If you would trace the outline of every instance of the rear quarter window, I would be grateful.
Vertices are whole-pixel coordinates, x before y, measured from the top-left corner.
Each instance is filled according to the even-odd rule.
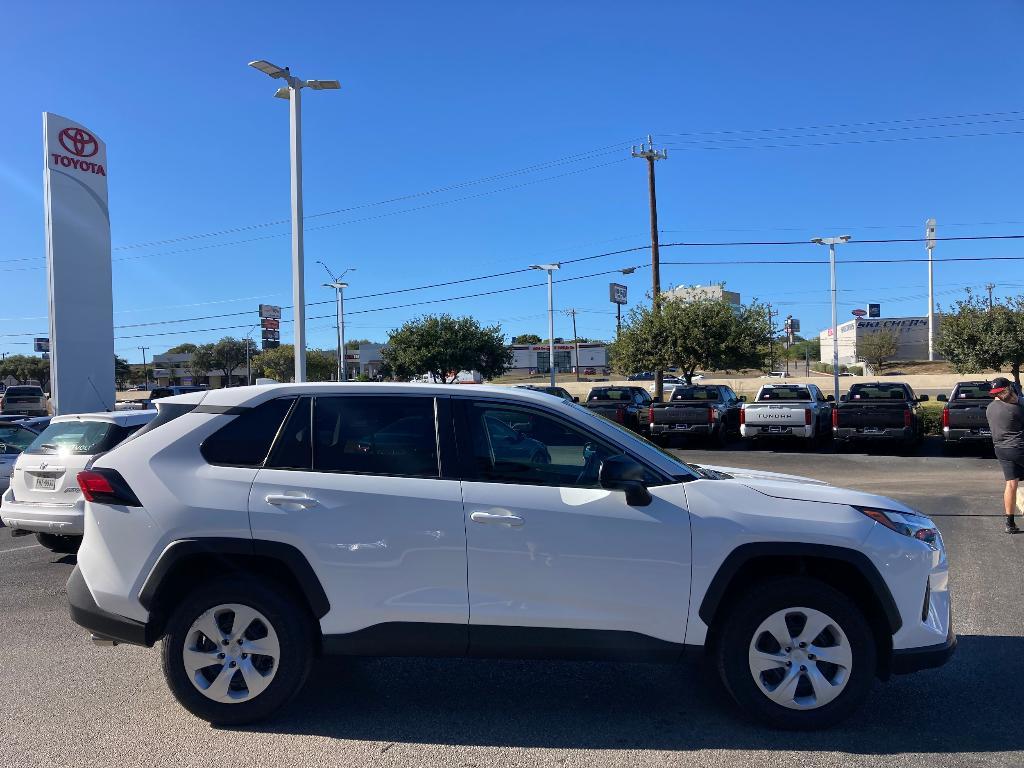
[[[272,400],[247,410],[232,418],[227,424],[205,440],[199,450],[208,464],[247,467],[261,467],[266,459],[274,440],[285,418],[296,399],[290,397]]]

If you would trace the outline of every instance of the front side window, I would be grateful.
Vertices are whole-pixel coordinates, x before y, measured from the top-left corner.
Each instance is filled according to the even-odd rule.
[[[313,467],[315,471],[436,478],[439,474],[434,401],[429,397],[381,396],[357,397],[330,396],[316,398],[313,407]]]
[[[33,441],[37,434],[24,428],[15,425],[3,424],[0,427],[0,454],[15,454],[20,453],[26,449]]]
[[[566,487],[598,487],[598,471],[603,460],[622,451],[561,420],[540,412],[498,403],[474,402],[464,404],[464,419],[468,432],[468,445],[459,444],[463,455],[464,473],[468,478],[480,481]]]

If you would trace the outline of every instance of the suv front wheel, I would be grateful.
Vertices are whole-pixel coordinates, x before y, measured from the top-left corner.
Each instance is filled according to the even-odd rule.
[[[716,650],[718,670],[728,691],[744,710],[775,727],[795,730],[827,728],[848,716],[865,700],[875,676],[877,652],[873,634],[862,611],[843,593],[815,579],[784,577],[751,590],[733,606],[725,620]]]
[[[282,592],[254,577],[245,579],[235,578],[197,588],[176,607],[168,621],[162,647],[162,667],[168,684],[177,700],[194,715],[217,725],[239,725],[267,717],[284,705],[300,690],[308,674],[313,654],[312,619]]]

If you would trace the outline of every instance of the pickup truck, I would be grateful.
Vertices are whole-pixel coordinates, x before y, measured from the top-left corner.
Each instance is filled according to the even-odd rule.
[[[964,381],[956,384],[948,397],[943,394],[938,395],[937,401],[946,403],[942,413],[942,428],[945,448],[949,449],[966,444],[976,444],[991,445],[991,435],[986,416],[986,408],[992,400],[990,393],[991,385],[989,381]]]
[[[730,436],[739,434],[739,418],[743,400],[729,387],[722,385],[682,385],[674,388],[668,402],[651,404],[648,415],[649,419],[651,438],[660,445],[666,446],[673,437],[698,436],[709,438],[721,446],[725,444]]]
[[[649,432],[648,414],[653,400],[648,390],[638,386],[612,386],[608,387],[596,387],[591,390],[583,406],[638,433],[645,434]]]
[[[753,402],[744,404],[740,413],[740,435],[746,439],[755,439],[789,437],[809,440],[823,440],[831,429],[833,406],[831,396],[826,397],[816,384],[765,384],[759,390]]]
[[[833,436],[836,449],[840,450],[855,442],[897,442],[907,449],[917,446],[923,438],[923,420],[919,403],[929,400],[927,395],[917,396],[908,384],[895,382],[853,383],[848,393],[841,396],[841,401],[833,413]]]

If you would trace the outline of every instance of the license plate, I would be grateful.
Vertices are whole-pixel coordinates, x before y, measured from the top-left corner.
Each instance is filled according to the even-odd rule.
[[[772,433],[780,433],[783,431],[783,427],[779,426],[773,426],[769,427],[769,432]]]
[[[863,433],[873,434],[877,434],[882,432],[883,431],[879,428],[865,428]]]
[[[36,490],[55,490],[56,486],[56,478],[44,477],[37,477],[34,486]]]
[[[986,436],[991,436],[991,431],[988,429],[979,429],[978,434]]]
[[[681,430],[686,430],[690,429],[690,425],[688,424],[676,424],[674,429]]]

